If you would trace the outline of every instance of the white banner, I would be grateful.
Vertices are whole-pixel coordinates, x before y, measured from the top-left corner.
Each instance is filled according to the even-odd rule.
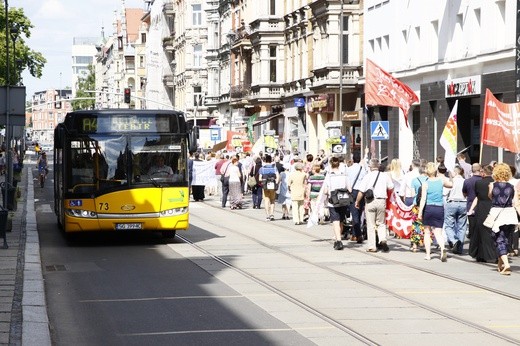
[[[193,176],[192,185],[211,185],[216,180],[215,171],[215,161],[193,161]]]

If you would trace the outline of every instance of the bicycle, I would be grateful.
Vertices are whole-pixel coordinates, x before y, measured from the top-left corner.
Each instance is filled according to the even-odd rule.
[[[46,178],[47,172],[48,172],[47,168],[43,167],[40,167],[39,170],[39,179],[40,187],[43,189]]]

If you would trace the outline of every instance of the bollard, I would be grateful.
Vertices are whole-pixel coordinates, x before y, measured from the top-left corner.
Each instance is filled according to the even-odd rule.
[[[8,217],[8,210],[1,206],[0,207],[0,236],[4,239],[2,248],[4,249],[8,249],[8,246],[6,236],[6,232]]]

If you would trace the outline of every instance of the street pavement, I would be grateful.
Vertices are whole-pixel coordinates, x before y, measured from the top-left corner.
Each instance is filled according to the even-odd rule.
[[[7,249],[1,248],[2,242],[0,238],[0,345],[51,345],[36,220],[33,172],[35,160],[26,160],[23,170],[22,181],[18,183],[21,193],[16,210],[9,212],[11,230],[6,233]],[[226,284],[236,289],[241,286],[252,289],[253,294],[241,292],[250,300],[283,321],[290,317],[297,326],[320,323],[314,316],[304,316],[302,308],[293,306],[280,312],[281,300],[270,293],[267,301],[258,295],[258,290],[266,290],[257,283],[237,274],[228,278],[229,272],[215,273],[214,260],[209,261],[199,248],[206,243],[231,258],[250,258],[243,255],[252,251],[251,239],[244,239],[214,225],[225,225],[232,211],[220,209],[218,198],[211,196],[202,203],[192,203],[194,229],[188,233],[180,232],[180,236],[186,236],[199,245],[193,249],[189,244],[171,244],[172,250],[193,261],[215,275]],[[324,263],[346,271],[348,276],[361,274],[367,282],[374,280],[373,286],[396,283],[392,281],[382,283],[376,271],[366,269],[368,263],[372,269],[378,264],[387,271],[394,267],[375,258],[368,260],[362,246],[349,244],[345,251],[333,251],[330,240],[331,230],[329,225],[318,226],[308,231],[317,234],[322,241],[309,241],[308,236],[288,231],[291,229],[305,230],[306,226],[296,226],[290,221],[279,220],[273,224],[265,221],[264,209],[257,210],[249,209],[233,213],[238,223],[254,222],[245,231],[256,228],[255,237],[264,245],[276,240],[276,244],[284,244],[291,254],[302,245],[301,256],[307,255],[311,257],[308,261],[295,265],[304,272],[315,269],[309,263]],[[407,252],[407,240],[392,240],[392,252],[383,255],[390,260],[398,260],[413,266],[435,271],[446,277],[456,277],[473,282],[477,287],[494,286],[507,294],[516,296],[520,275],[516,272],[509,278],[500,277],[494,270],[494,265],[479,265],[466,255],[448,265],[439,261],[422,261],[423,255]],[[272,285],[282,284],[301,294],[301,301],[313,302],[332,288],[314,288],[307,280],[302,290],[301,276],[297,275],[294,279],[286,273],[274,279],[270,270],[281,265],[279,257],[270,256],[262,267],[258,269],[258,258],[254,257],[252,267],[266,273],[266,281],[273,281]],[[508,311],[506,302],[499,305],[486,308],[491,320],[511,321],[497,327],[515,335],[518,318],[495,317]],[[318,344],[331,341],[331,336],[335,336],[344,341],[344,335],[330,335],[330,325],[322,330],[310,329],[301,333]],[[352,309],[345,296],[345,286],[353,283],[342,283],[337,292],[341,308],[333,311],[348,311]],[[471,306],[482,303],[481,298],[465,294],[457,297],[457,306]],[[397,262],[395,275],[403,277],[398,282],[407,282],[412,278],[417,279],[417,273],[404,275],[408,270]],[[382,318],[380,322],[385,324],[408,320],[408,315],[396,313],[392,318]],[[468,335],[474,335],[473,342],[483,336],[472,331],[461,334],[469,342]],[[317,276],[315,285],[322,281],[339,283],[337,278],[333,279]],[[263,227],[282,226],[275,232],[257,231]],[[257,220],[241,219],[239,215],[245,212]],[[207,239],[206,229],[212,229],[213,237]],[[373,313],[373,309],[358,310],[358,313]],[[427,276],[416,282],[432,282]],[[245,240],[249,246],[237,246]],[[399,341],[387,339],[388,345]],[[518,263],[513,263],[513,269],[518,270]],[[248,195],[244,197],[248,202],[252,196]],[[369,305],[371,300],[362,300]],[[445,285],[437,289],[442,292]],[[230,243],[238,243],[230,248]],[[319,275],[330,275],[326,272]],[[292,280],[296,286],[292,287]]]
[[[26,159],[20,181],[18,184],[21,194],[17,201],[16,211],[9,211],[8,228],[12,229],[6,232],[5,242],[1,240],[0,249],[0,344],[5,345],[46,346],[51,344],[40,255],[39,240],[37,230],[32,169],[34,168],[34,160]],[[5,181],[5,174],[0,180]],[[8,249],[3,248],[6,242]]]

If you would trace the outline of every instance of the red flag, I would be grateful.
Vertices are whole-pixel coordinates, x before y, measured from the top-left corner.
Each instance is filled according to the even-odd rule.
[[[520,102],[508,104],[500,102],[492,93],[489,89],[486,89],[486,96],[484,106],[482,133],[482,143],[491,146],[503,148],[515,153],[520,153]]]
[[[366,69],[365,102],[366,105],[382,105],[394,107],[398,107],[403,111],[406,123],[408,125],[407,115],[411,105],[419,100],[416,94],[405,84],[393,77],[370,60],[367,58]]]

